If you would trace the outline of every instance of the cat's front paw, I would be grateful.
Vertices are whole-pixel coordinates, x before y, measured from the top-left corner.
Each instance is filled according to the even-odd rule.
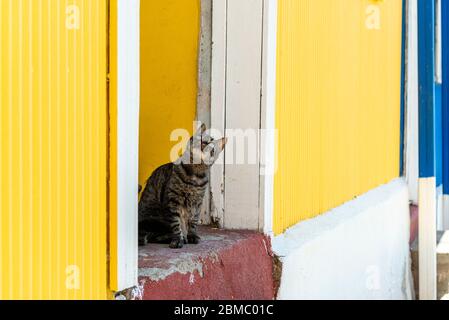
[[[170,244],[169,247],[172,249],[179,249],[183,247],[184,245],[184,240],[181,238],[176,238],[178,239],[173,239]]]
[[[190,234],[187,236],[188,242],[188,243],[193,244],[199,244],[199,243],[201,239],[198,235],[194,234]]]

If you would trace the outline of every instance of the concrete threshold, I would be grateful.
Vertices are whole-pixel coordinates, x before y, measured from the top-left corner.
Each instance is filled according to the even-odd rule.
[[[273,256],[269,238],[257,232],[221,230],[209,227],[202,227],[198,230],[202,240],[198,245],[187,245],[181,249],[169,249],[168,245],[152,244],[139,248],[139,286],[140,298],[146,300],[201,300],[205,299],[216,300],[270,300],[275,298],[275,282],[273,274]]]

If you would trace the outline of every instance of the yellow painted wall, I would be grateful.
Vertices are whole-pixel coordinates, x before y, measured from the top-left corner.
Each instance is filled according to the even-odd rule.
[[[107,274],[106,155],[107,147],[106,48],[107,32],[106,25],[107,11],[106,0],[0,0],[0,133],[0,299],[78,299],[82,298],[102,299],[107,297]],[[80,13],[79,29],[66,29],[66,5],[77,5]],[[75,279],[79,274],[79,285]]]
[[[142,185],[157,167],[170,161],[170,150],[177,142],[170,142],[170,135],[173,129],[182,128],[192,131],[193,123],[195,118],[197,91],[197,77],[198,51],[200,20],[200,0],[173,0],[169,1],[153,0],[141,0],[141,86],[140,159],[139,181]]]
[[[279,170],[275,177],[275,205],[274,230],[278,234],[300,221],[314,217],[342,204],[375,187],[388,182],[399,175],[400,107],[401,17],[402,1],[336,0],[279,0],[278,33],[277,110],[276,120],[279,131]],[[380,11],[380,30],[369,30],[366,26],[367,10],[371,4],[378,4]]]

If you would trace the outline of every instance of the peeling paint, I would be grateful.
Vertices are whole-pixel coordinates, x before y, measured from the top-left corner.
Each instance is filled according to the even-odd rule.
[[[141,280],[138,286],[133,288],[131,294],[132,300],[143,300],[144,288],[146,281],[147,280]]]
[[[189,282],[189,284],[193,285],[195,282],[195,277],[193,273],[190,275]]]
[[[200,6],[201,10],[200,19],[200,29],[198,55],[198,78],[197,97],[196,120],[200,121],[210,127],[211,125],[211,80],[212,38],[212,0],[200,0]],[[209,186],[201,209],[200,220],[203,225],[208,225],[212,222],[211,217],[211,202],[213,201],[210,195],[210,186]]]
[[[160,281],[165,279],[169,276],[174,273],[179,273],[184,275],[190,273],[192,274],[196,272],[203,278],[203,262],[197,259],[192,259],[193,255],[189,254],[182,254],[179,258],[170,260],[170,268],[141,268],[139,271],[139,276],[148,277],[152,281]]]
[[[115,294],[115,300],[121,301],[122,300],[143,300],[144,292],[144,291],[146,280],[144,279],[139,282],[139,285],[129,289],[119,292]]]

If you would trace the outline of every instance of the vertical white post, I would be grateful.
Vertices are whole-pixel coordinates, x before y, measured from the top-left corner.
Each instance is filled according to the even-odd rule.
[[[139,112],[140,88],[140,21],[139,0],[119,0],[117,11],[118,16],[117,63],[118,80],[117,93],[117,136],[117,155],[118,159],[117,176],[117,202],[118,215],[117,226],[118,230],[117,243],[117,278],[118,291],[130,288],[137,284],[138,236],[138,199],[137,195],[138,189]]]
[[[277,166],[277,150],[276,146],[277,140],[275,119],[276,111],[276,93],[277,49],[277,19],[278,0],[264,0],[264,25],[263,30],[264,38],[262,75],[263,79],[262,86],[262,96],[261,127],[265,133],[261,138],[261,172],[260,209],[261,221],[263,221],[263,230],[265,234],[273,236],[274,185],[274,176]]]
[[[443,195],[443,226],[444,230],[449,230],[449,195]]]
[[[436,279],[437,275],[436,238],[437,231],[436,224],[436,178],[421,178],[419,182],[419,239],[419,296],[420,300],[436,300],[437,296]]]
[[[441,85],[443,80],[442,52],[442,5],[441,0],[435,0],[435,82]],[[443,185],[437,187],[437,231],[444,231],[444,219],[443,196]]]
[[[436,140],[435,93],[435,25],[435,0],[418,0],[418,39],[419,57],[418,61],[419,69],[419,150],[420,159],[419,202],[420,209],[419,214],[419,288],[421,300],[435,300],[437,296],[436,282],[437,278],[437,267],[436,244],[437,227],[436,223],[437,215],[436,163]]]
[[[407,114],[406,119],[406,163],[405,170],[409,189],[410,199],[413,204],[418,204],[418,190],[419,168],[419,144],[418,99],[418,37],[417,0],[409,0],[407,7],[407,78],[407,89],[406,110]]]
[[[226,76],[226,130],[233,129],[235,133],[232,137],[228,135],[229,140],[226,148],[225,183],[225,212],[224,227],[232,229],[239,229],[262,230],[262,224],[259,215],[259,159],[260,155],[259,144],[260,140],[259,135],[261,110],[262,62],[263,14],[263,0],[228,0],[227,17],[227,53]]]

